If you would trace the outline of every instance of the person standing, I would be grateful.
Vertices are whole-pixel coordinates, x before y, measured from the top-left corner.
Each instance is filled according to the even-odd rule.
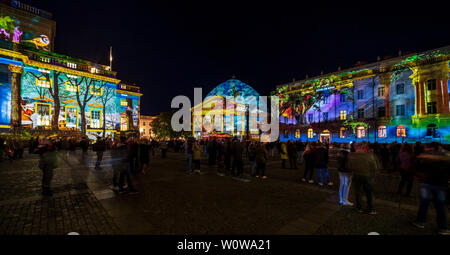
[[[143,139],[139,145],[139,154],[140,168],[140,172],[141,174],[145,174],[145,170],[148,168],[150,159],[150,145],[147,139]]]
[[[232,176],[239,178],[243,177],[241,176],[243,172],[243,163],[242,159],[243,149],[241,142],[239,141],[235,138],[233,143],[232,146]]]
[[[255,162],[256,154],[256,147],[254,142],[253,141],[249,143],[248,150],[248,157],[250,165],[250,174],[252,177],[255,176],[256,165],[257,163]]]
[[[255,149],[255,160],[257,165],[256,168],[256,176],[257,178],[261,176],[261,178],[265,179],[267,178],[266,173],[266,163],[268,159],[268,153],[265,147],[262,143],[258,142],[258,143]]]
[[[224,159],[225,173],[229,172],[231,169],[232,150],[232,143],[230,138],[228,138],[225,143],[224,148]]]
[[[305,167],[304,174],[302,180],[304,182],[306,182],[306,179],[309,172],[309,178],[308,183],[310,183],[311,184],[315,182],[312,180],[313,172],[314,174],[315,158],[315,154],[311,147],[311,145],[307,145],[305,150],[303,154],[303,158],[305,163]]]
[[[185,146],[186,162],[186,167],[185,172],[187,173],[191,173],[192,169],[193,153],[193,143],[192,139],[188,138],[185,142]]]
[[[201,173],[200,168],[201,158],[202,148],[198,141],[195,141],[192,146],[193,153],[193,157],[194,169],[189,170],[189,173],[196,173],[200,174]]]
[[[415,164],[415,156],[410,145],[406,143],[403,143],[399,153],[400,169],[401,180],[398,187],[398,191],[397,194],[401,195],[404,186],[406,183],[406,191],[405,196],[409,197],[412,190],[414,178],[413,168]]]
[[[282,163],[282,168],[285,169],[286,167],[286,161],[288,158],[288,156],[287,147],[285,143],[282,143],[280,149],[280,156]]]
[[[93,151],[95,151],[97,156],[97,158],[95,168],[96,170],[100,170],[102,168],[100,167],[103,156],[103,154],[106,149],[106,145],[104,140],[100,137],[99,138],[98,136],[97,141],[93,146]]]
[[[84,136],[80,142],[80,146],[82,150],[82,159],[83,163],[85,163],[85,159],[86,160],[88,156],[89,140],[87,137],[88,136]]]
[[[356,210],[363,213],[361,200],[363,191],[365,192],[367,200],[367,207],[368,205],[367,213],[372,215],[376,214],[373,205],[373,197],[375,177],[375,173],[379,168],[378,162],[375,155],[373,153],[369,152],[369,148],[366,142],[364,142],[354,145],[355,152],[349,154],[347,167],[353,174],[353,181],[355,192],[355,196]]]
[[[297,169],[297,163],[296,165],[297,157],[297,153],[295,144],[291,141],[293,140],[289,140],[287,148],[289,161],[290,167],[292,169]]]
[[[168,147],[167,142],[163,140],[162,142],[161,140],[160,146],[161,152],[161,156],[162,158],[166,158],[166,155]]]
[[[303,164],[303,155],[305,148],[305,146],[303,142],[299,141],[297,141],[296,144],[297,157],[300,164]]]
[[[412,224],[419,228],[424,229],[426,221],[428,208],[431,200],[433,201],[437,216],[437,224],[439,228],[438,233],[442,235],[450,235],[450,231],[448,230],[447,219],[447,214],[445,204],[450,177],[450,159],[449,155],[439,151],[439,144],[434,142],[427,145],[424,152],[417,157],[417,164],[418,164],[416,176],[420,185],[419,191],[420,197],[420,204],[416,219]],[[433,200],[430,199],[433,195]]]
[[[333,182],[330,181],[328,171],[328,158],[329,160],[328,154],[328,150],[326,149],[326,145],[321,145],[319,144],[317,149],[315,150],[316,158],[316,165],[318,177],[318,182],[319,186],[323,186],[322,171],[324,174],[327,185],[332,186]]]
[[[337,157],[338,167],[338,171],[340,179],[339,196],[339,204],[344,205],[353,206],[353,203],[348,200],[348,196],[351,185],[352,179],[352,174],[350,170],[348,169],[347,164],[348,155],[350,151],[350,146],[346,144],[342,143],[344,144],[341,144],[341,149],[338,153],[338,159]]]

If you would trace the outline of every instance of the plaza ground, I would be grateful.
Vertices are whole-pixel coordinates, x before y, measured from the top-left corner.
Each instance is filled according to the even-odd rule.
[[[135,186],[141,193],[117,195],[108,187],[111,183],[112,175],[109,152],[105,153],[102,170],[94,170],[95,154],[90,150],[88,161],[82,162],[80,150],[72,154],[58,152],[59,163],[52,184],[55,193],[53,197],[47,198],[40,195],[41,172],[38,166],[38,156],[25,153],[23,160],[0,162],[0,235],[61,235],[76,231],[83,235],[150,234],[248,234],[319,235],[350,234],[366,235],[370,232],[377,232],[383,235],[407,235],[436,234],[435,210],[430,207],[428,222],[424,231],[413,227],[408,223],[415,218],[418,204],[417,183],[410,199],[395,194],[399,178],[397,173],[379,172],[376,180],[375,205],[378,215],[357,214],[352,208],[338,205],[338,179],[335,160],[331,157],[329,170],[331,178],[335,185],[331,187],[320,187],[316,184],[308,184],[300,181],[303,174],[303,167],[296,169],[282,169],[280,160],[276,158],[270,160],[267,167],[267,179],[248,177],[249,167],[245,165],[245,174],[251,182],[243,182],[227,176],[218,176],[214,168],[208,168],[205,157],[202,161],[202,175],[188,175],[184,173],[185,165],[184,154],[169,152],[167,158],[162,159],[158,153],[152,158],[147,174],[134,177]]]

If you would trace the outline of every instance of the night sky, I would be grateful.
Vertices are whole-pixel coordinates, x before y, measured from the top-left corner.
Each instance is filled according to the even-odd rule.
[[[449,19],[444,4],[427,6],[412,3],[400,4],[373,2],[369,5],[333,6],[317,1],[317,6],[308,6],[300,2],[297,6],[277,4],[273,0],[269,6],[260,2],[244,4],[227,1],[209,1],[215,4],[187,4],[192,1],[146,4],[142,1],[83,1],[60,1],[22,0],[28,4],[52,12],[57,25],[55,52],[109,65],[109,46],[113,46],[113,70],[118,72],[118,79],[139,85],[143,93],[141,114],[151,114],[170,110],[171,99],[178,94],[193,97],[193,87],[202,87],[204,96],[216,86],[235,75],[238,79],[252,86],[262,95],[268,95],[277,85],[305,78],[306,73],[311,77],[324,73],[337,71],[338,65],[343,69],[353,67],[357,61],[375,62],[378,56],[397,56],[400,49],[403,53],[427,50],[450,45]]]

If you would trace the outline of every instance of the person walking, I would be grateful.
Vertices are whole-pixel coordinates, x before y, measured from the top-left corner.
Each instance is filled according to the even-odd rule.
[[[186,167],[185,172],[187,173],[191,173],[192,169],[193,153],[193,143],[192,139],[188,138],[185,142],[185,146],[186,162]]]
[[[373,153],[369,152],[369,148],[366,142],[363,142],[358,144],[354,145],[355,151],[348,155],[348,161],[347,166],[349,170],[353,173],[353,178],[352,176],[355,192],[355,207],[358,212],[363,212],[361,198],[362,200],[362,193],[364,190],[367,200],[367,213],[372,215],[376,214],[373,204],[373,197],[375,177],[375,172],[379,169],[379,165],[375,155]]]
[[[334,183],[330,181],[328,171],[328,159],[329,159],[328,155],[328,151],[325,144],[321,145],[319,144],[317,149],[315,150],[316,160],[316,165],[318,177],[318,182],[319,186],[323,186],[323,181],[322,172],[325,176],[326,184],[330,186]]]
[[[428,208],[431,200],[433,201],[437,217],[438,233],[442,235],[450,235],[447,223],[447,214],[445,204],[450,177],[450,159],[449,155],[439,151],[439,145],[434,142],[426,145],[424,152],[417,157],[417,169],[416,176],[420,185],[419,189],[420,199],[419,208],[416,219],[412,224],[419,228],[424,229],[426,221]]]
[[[406,183],[406,191],[405,196],[410,197],[410,195],[412,190],[414,178],[414,167],[416,158],[414,154],[410,145],[406,143],[403,143],[399,155],[401,180],[399,184],[397,194],[401,195],[402,193],[403,188]]]
[[[261,178],[265,179],[267,178],[266,173],[266,163],[268,159],[268,153],[265,147],[262,143],[258,142],[257,146],[256,144],[255,152],[256,170],[256,176],[257,178],[261,176]]]
[[[303,177],[301,180],[306,183],[308,174],[309,172],[309,176],[308,183],[310,183],[311,184],[315,182],[312,179],[313,174],[314,170],[315,162],[315,156],[314,152],[311,147],[311,145],[307,145],[305,150],[303,154],[303,158],[305,163],[305,168]]]
[[[121,143],[118,148],[121,154],[126,155],[126,156],[122,158],[122,160],[119,166],[120,173],[119,178],[119,193],[123,193],[127,192],[130,194],[135,194],[139,192],[134,188],[133,182],[132,184],[131,169],[131,160],[132,160],[134,156],[129,144]],[[124,187],[125,181],[126,179],[128,189],[126,191]],[[129,142],[131,142],[130,139]]]
[[[348,169],[347,164],[348,155],[350,152],[350,146],[344,143],[342,144],[341,145],[341,149],[338,153],[337,161],[338,163],[338,171],[340,179],[339,196],[339,204],[344,205],[353,206],[353,203],[348,200],[348,196],[351,185],[352,179],[352,174],[350,170]]]
[[[54,143],[50,140],[44,137],[42,137],[39,144],[35,150],[35,153],[39,154],[39,168],[43,171],[42,180],[42,195],[47,196],[52,196],[53,194],[51,187],[51,183],[54,174],[54,170],[57,166],[58,162],[57,163],[56,147]]]
[[[282,143],[280,149],[280,156],[282,163],[282,168],[285,169],[286,167],[286,161],[288,158],[288,154],[287,147],[285,143]]]

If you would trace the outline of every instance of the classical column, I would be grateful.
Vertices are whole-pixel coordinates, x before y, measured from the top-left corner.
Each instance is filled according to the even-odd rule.
[[[388,118],[390,117],[390,88],[392,76],[392,73],[381,73],[378,78],[381,85],[384,85],[385,91],[385,98],[384,102],[385,108],[385,117]]]
[[[425,87],[424,85],[425,83],[426,82],[422,81],[418,83],[419,87],[419,97],[420,113],[421,115],[426,114],[425,96]]]
[[[444,78],[442,79],[438,79],[437,82],[437,92],[437,101],[436,103],[438,107],[438,113],[445,114],[446,114],[450,113],[449,108],[449,103],[448,84],[448,80]]]
[[[11,130],[16,130],[20,128],[21,126],[21,94],[20,96],[21,90],[21,77],[23,70],[21,66],[9,64],[8,68],[11,73],[11,120],[10,122],[11,126]]]
[[[443,104],[442,100],[443,92],[442,93],[441,79],[436,79],[436,109],[438,114],[442,113],[442,108]]]

